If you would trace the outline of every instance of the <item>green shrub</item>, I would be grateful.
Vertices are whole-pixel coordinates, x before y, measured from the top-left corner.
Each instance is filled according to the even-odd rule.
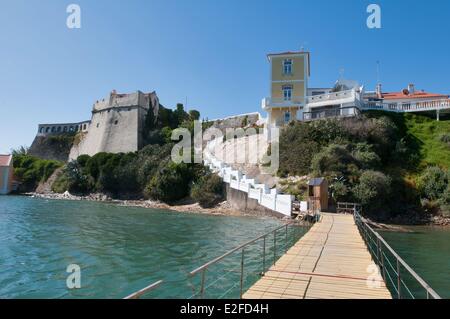
[[[34,191],[40,182],[45,182],[53,174],[55,170],[63,165],[63,163],[58,161],[50,160],[45,160],[41,159],[22,153],[15,153],[13,156],[14,170],[14,174],[17,179],[21,182],[20,191]]]
[[[444,133],[446,134],[442,134],[440,137],[440,141],[446,143],[450,145],[450,133]]]
[[[74,194],[87,194],[93,190],[93,181],[92,177],[88,176],[83,172],[82,168],[77,161],[73,161],[68,163],[65,167],[62,172],[55,181],[52,186],[52,191],[59,193],[63,193],[67,191]]]
[[[381,161],[380,157],[373,151],[373,146],[366,143],[358,143],[355,148],[353,152],[353,156],[359,164],[359,166],[363,169],[374,169],[380,167]]]
[[[192,171],[190,166],[184,163],[178,164],[171,162],[167,166],[161,169],[150,181],[145,190],[145,194],[147,197],[169,203],[185,198],[189,193],[189,185],[192,179]]]
[[[366,207],[367,210],[372,210],[377,209],[383,207],[388,200],[389,195],[392,181],[390,177],[380,172],[368,170],[362,173],[358,184],[354,187],[353,192],[354,195],[357,200]]]
[[[336,181],[330,185],[330,187],[332,191],[332,198],[336,201],[334,202],[346,201],[348,198],[349,194],[349,190],[345,183],[341,181]]]
[[[418,188],[420,192],[422,197],[427,199],[434,200],[438,200],[442,196],[444,192],[447,188],[449,183],[449,173],[436,166],[431,166],[427,167],[419,177],[418,182]]]
[[[311,169],[315,175],[320,176],[327,176],[331,177],[342,176],[347,176],[351,174],[356,168],[356,162],[352,155],[346,147],[342,145],[330,144],[322,149],[319,153],[315,154],[312,160]]]
[[[191,192],[191,197],[199,203],[202,207],[206,208],[213,207],[223,200],[224,196],[224,192],[223,183],[222,179],[218,175],[208,172],[202,176],[192,185]]]

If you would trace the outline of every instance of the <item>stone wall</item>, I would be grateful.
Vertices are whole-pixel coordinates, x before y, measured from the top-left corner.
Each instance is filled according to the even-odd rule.
[[[242,211],[248,214],[251,214],[259,216],[271,216],[279,218],[283,218],[287,216],[267,208],[259,204],[258,200],[249,198],[248,194],[242,191],[232,188],[229,183],[225,183],[226,189],[226,197],[227,201],[232,207],[234,209]]]
[[[261,115],[257,112],[253,113],[238,115],[221,119],[218,119],[209,121],[209,122],[213,122],[213,126],[218,128],[222,130],[222,129],[231,128],[238,128],[243,127],[246,121],[247,125],[248,126],[259,125],[260,120],[262,120]]]
[[[75,137],[75,133],[65,133],[67,134],[47,135],[37,135],[34,140],[28,151],[28,154],[43,159],[52,160],[56,160],[66,162],[68,159],[71,148]]]

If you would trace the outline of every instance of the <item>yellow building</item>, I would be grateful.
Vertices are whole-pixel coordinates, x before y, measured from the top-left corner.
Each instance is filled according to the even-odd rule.
[[[12,191],[13,177],[13,164],[12,155],[0,155],[0,195],[4,195],[9,193]]]
[[[310,56],[309,52],[285,52],[283,53],[269,54],[268,59],[271,65],[270,86],[270,96],[262,100],[262,107],[268,114],[268,124],[273,125],[280,126],[289,122],[289,121],[302,118],[302,112],[305,106],[306,101],[306,97],[308,93],[308,81],[310,74]]]

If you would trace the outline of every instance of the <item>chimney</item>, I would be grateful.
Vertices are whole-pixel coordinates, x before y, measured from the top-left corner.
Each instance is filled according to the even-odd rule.
[[[382,94],[382,84],[380,83],[378,83],[376,87],[376,92],[377,98],[381,98],[380,99],[383,97]]]
[[[408,86],[408,90],[409,94],[414,94],[415,92],[415,88],[414,84],[409,84]]]

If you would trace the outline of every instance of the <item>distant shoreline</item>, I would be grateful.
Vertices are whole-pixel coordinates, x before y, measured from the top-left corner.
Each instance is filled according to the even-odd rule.
[[[101,202],[115,204],[126,207],[136,207],[152,209],[161,209],[176,212],[199,214],[222,216],[249,217],[268,217],[281,220],[282,218],[277,217],[255,212],[249,213],[232,208],[226,200],[220,203],[216,207],[210,208],[202,208],[199,204],[189,200],[184,200],[171,205],[162,202],[142,199],[132,200],[128,200],[112,199],[107,195],[99,193],[92,194],[85,196],[74,195],[66,193],[62,194],[54,193],[42,193],[30,192],[17,195],[21,196],[25,196],[29,197],[56,200],[86,201]],[[389,231],[410,232],[404,227],[413,226],[425,226],[450,228],[450,218],[442,216],[433,216],[420,220],[413,218],[406,220],[406,219],[382,221],[378,222],[369,220],[370,225],[377,230]]]
[[[171,205],[157,201],[146,200],[142,199],[134,200],[127,200],[113,199],[104,194],[92,194],[85,196],[79,196],[66,193],[65,194],[49,193],[44,194],[40,193],[31,192],[29,193],[17,194],[20,196],[25,196],[35,198],[55,200],[86,201],[99,202],[115,204],[126,207],[136,207],[152,209],[162,209],[177,212],[224,216],[247,217],[269,217],[279,219],[275,217],[262,214],[252,213],[246,213],[236,209],[232,208],[228,202],[224,201],[220,203],[215,207],[211,208],[203,208],[197,203],[186,200],[173,205]]]

